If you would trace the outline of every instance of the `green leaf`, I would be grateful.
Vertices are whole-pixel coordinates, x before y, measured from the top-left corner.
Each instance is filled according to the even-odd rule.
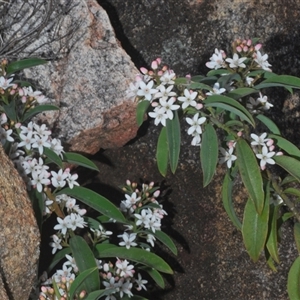
[[[98,268],[96,264],[95,258],[92,251],[85,240],[80,236],[76,236],[71,237],[69,242],[71,250],[77,266],[79,270],[80,274],[87,270],[94,269],[94,271],[89,274],[88,279],[83,282],[85,283],[80,286],[87,291],[87,293],[100,289],[100,278],[98,272]]]
[[[66,194],[81,201],[90,207],[103,214],[119,222],[123,223],[127,223],[127,221],[123,215],[120,211],[114,204],[104,197],[100,195],[95,192],[83,187],[75,186],[71,189],[69,188],[65,188],[61,190],[57,193],[57,195],[64,194]]]
[[[167,136],[169,151],[170,165],[172,173],[174,174],[177,168],[179,159],[180,149],[181,138],[180,125],[177,111],[175,111],[174,113],[174,117],[171,121],[170,119],[166,120],[166,128]]]
[[[96,273],[98,274],[98,269],[97,267],[93,267],[82,272],[78,275],[72,283],[69,291],[70,299],[74,299],[76,294],[79,294],[83,289],[83,288],[87,281],[90,281],[91,278],[89,277],[93,277],[95,272]],[[99,284],[100,286],[100,281]]]
[[[167,173],[169,158],[169,151],[167,138],[167,134],[166,127],[162,127],[158,140],[156,152],[156,156],[157,164],[159,171],[161,174],[161,175],[165,177]]]
[[[48,160],[49,158],[49,161],[55,163],[58,167],[62,169],[63,168],[63,164],[61,159],[52,149],[44,147],[43,152],[44,156],[45,154]],[[47,161],[46,163],[48,163]]]
[[[300,190],[295,188],[288,188],[284,190],[283,193],[293,195],[299,197],[300,197]]]
[[[174,243],[170,237],[167,234],[160,230],[156,230],[155,233],[151,232],[147,232],[153,235],[161,242],[167,247],[169,248],[174,255],[176,255],[178,254],[177,249]]]
[[[259,166],[258,165],[257,160],[252,149],[245,140],[239,139],[236,144],[237,156],[238,163],[239,169],[240,175],[241,173],[242,180],[248,192],[250,197],[254,203],[257,213],[261,214],[263,210],[265,197],[264,195],[262,178]]]
[[[3,108],[6,114],[11,121],[18,122],[18,119],[16,111],[15,99],[13,99],[13,101],[12,99],[8,105],[3,105]]]
[[[270,205],[269,227],[269,231],[266,244],[267,249],[272,259],[279,264],[278,244],[278,223],[277,221],[279,206]]]
[[[45,205],[43,197],[43,194],[38,192],[37,189],[30,189],[32,190],[28,192],[30,199],[32,203],[32,207],[34,211],[36,221],[39,228],[40,232],[42,232],[42,228],[44,213],[44,209]]]
[[[274,134],[280,135],[281,134],[279,129],[275,123],[270,119],[267,117],[263,115],[260,114],[255,117],[262,122],[270,131]]]
[[[297,179],[294,179],[296,178],[290,175],[287,175],[282,181],[280,185],[282,186],[286,184],[291,183],[297,182]]]
[[[277,146],[290,155],[300,159],[300,150],[295,145],[284,138],[278,135],[273,134],[269,134],[268,137],[268,138],[272,138],[275,142],[276,146]]]
[[[273,159],[275,160],[276,164],[283,168],[284,169],[291,175],[294,176],[300,183],[300,161],[292,157],[286,156],[274,156]]]
[[[165,285],[164,280],[161,274],[156,270],[152,268],[146,268],[142,270],[145,270],[156,283],[157,285],[163,289],[165,288]]]
[[[207,123],[205,127],[205,129],[202,135],[202,138],[200,154],[201,165],[203,173],[203,185],[204,187],[208,185],[211,181],[215,173],[216,168],[218,160],[218,138],[215,130],[213,126],[209,123]]]
[[[192,82],[200,82],[206,77],[202,75],[194,75],[196,76],[192,76],[191,79]]]
[[[27,119],[31,119],[37,114],[42,113],[46,111],[48,111],[59,110],[60,108],[54,105],[46,104],[44,105],[39,105],[37,106],[25,113],[22,120],[23,122],[27,120]]]
[[[180,78],[176,78],[175,81],[175,85],[187,85],[189,84],[189,80],[185,77],[178,77]]]
[[[114,288],[110,288],[112,289],[107,289],[94,291],[88,294],[84,299],[85,300],[97,300],[101,298],[103,296],[107,296],[117,291],[116,290],[115,288]]]
[[[296,244],[298,252],[299,254],[300,252],[300,223],[295,223],[294,226],[294,237]]]
[[[230,219],[239,231],[240,230],[242,229],[242,225],[235,212],[233,205],[232,193],[233,181],[231,178],[230,174],[230,170],[228,169],[223,181],[222,188],[222,197],[223,205]]]
[[[198,82],[192,82],[188,87],[189,89],[196,90],[207,90],[211,91],[213,90],[212,87],[211,87],[208,85]]]
[[[225,69],[219,69],[217,70],[212,70],[207,73],[207,76],[213,76],[218,75],[229,74],[229,71]]]
[[[90,160],[84,156],[80,154],[76,153],[69,152],[65,152],[64,154],[63,152],[64,161],[68,162],[69,163],[74,164],[85,167],[89,169],[94,170],[99,172],[99,168]]]
[[[98,221],[90,217],[85,216],[83,217],[85,222],[87,222],[89,228],[98,229],[99,229],[99,225],[100,225],[102,224]]]
[[[241,88],[238,88],[229,92],[226,96],[238,100],[236,99],[242,98],[246,96],[254,93],[258,93],[258,91],[256,89],[245,87]]]
[[[106,249],[100,248],[96,244],[95,249],[97,252],[97,257],[100,258],[119,257],[117,258],[127,259],[135,262],[140,263],[151,268],[153,268],[161,272],[169,274],[173,274],[171,267],[161,258],[155,254],[139,248],[130,247],[132,248],[128,249],[124,247],[110,247]]]
[[[219,107],[231,112],[237,115],[243,120],[247,121],[249,123],[253,126],[255,126],[255,122],[252,116],[248,111],[248,110],[243,107],[240,103],[233,99],[225,96],[219,95],[211,95],[206,98],[203,103],[207,107]]]
[[[231,121],[227,121],[225,124],[225,126],[229,127],[233,127],[236,126],[241,128],[241,130],[244,126],[244,125],[241,121],[235,120],[229,120]]]
[[[257,212],[254,203],[249,198],[244,209],[244,216],[242,228],[242,233],[245,246],[248,253],[252,260],[255,262],[259,259],[260,254],[263,249],[265,245],[266,240],[268,231],[269,204],[270,203],[266,203],[263,210],[260,215]]]
[[[297,257],[290,269],[288,275],[288,282],[287,286],[289,298],[292,300],[296,300],[300,299],[300,257]]]
[[[63,259],[64,259],[66,254],[70,254],[71,253],[71,249],[69,246],[58,251],[54,256],[47,270],[47,273],[50,273],[57,264]]]
[[[48,63],[47,62],[46,60],[38,58],[28,58],[12,62],[8,64],[6,69],[7,73],[7,75],[17,72],[26,68],[28,68],[44,64]]]
[[[247,74],[247,76],[252,77],[256,77],[258,75],[262,75],[259,77],[267,78],[272,77],[277,74],[274,73],[269,71],[267,71],[260,69],[261,70],[256,70],[251,72]]]
[[[267,83],[278,84],[280,85],[274,85],[277,86],[282,86],[287,87],[300,88],[300,78],[294,76],[286,75],[275,75],[265,80],[260,84],[257,86],[254,87],[257,88],[261,89],[259,86]]]
[[[141,101],[137,104],[136,117],[137,122],[138,126],[141,126],[144,121],[145,115],[145,114],[147,111],[150,104],[150,101],[146,100],[142,100],[144,101]]]

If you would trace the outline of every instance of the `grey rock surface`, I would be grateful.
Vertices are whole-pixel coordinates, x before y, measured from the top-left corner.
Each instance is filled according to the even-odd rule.
[[[59,16],[58,31],[58,39],[63,46],[59,45],[48,32],[42,32],[41,37],[24,49],[23,54],[32,51],[32,55],[40,56],[44,54],[46,58],[52,53],[58,53],[56,59],[44,65],[25,70],[26,78],[35,80],[37,87],[41,87],[44,93],[53,103],[60,107],[60,111],[46,113],[41,119],[49,124],[56,135],[69,145],[69,150],[90,154],[94,154],[101,148],[119,147],[123,145],[135,136],[137,129],[135,118],[135,105],[133,100],[126,95],[126,91],[138,72],[130,58],[118,43],[106,12],[93,0],[79,1],[81,0],[71,1],[71,7],[65,15]],[[59,6],[55,10],[51,18],[58,17]],[[66,6],[68,1],[59,1]],[[68,40],[65,40],[64,36],[68,36]]]

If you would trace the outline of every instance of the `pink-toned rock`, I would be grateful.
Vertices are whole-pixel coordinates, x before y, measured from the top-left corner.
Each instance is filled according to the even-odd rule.
[[[82,1],[77,0],[72,2],[73,8],[63,20],[60,32],[62,36],[68,31],[71,23],[75,20],[79,25],[70,42],[72,47],[64,49],[58,60],[52,61],[45,65],[25,70],[25,76],[36,80],[48,98],[54,103],[60,107],[60,111],[52,112],[45,114],[42,120],[47,122],[59,138],[69,145],[69,150],[90,154],[94,154],[101,148],[110,148],[122,146],[136,135],[137,127],[135,117],[135,102],[126,96],[126,91],[138,72],[130,58],[122,48],[116,38],[108,17],[105,11],[93,0]],[[51,47],[58,47],[54,42]]]

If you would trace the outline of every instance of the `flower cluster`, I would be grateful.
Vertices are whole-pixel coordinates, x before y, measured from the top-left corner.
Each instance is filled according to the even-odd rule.
[[[166,214],[167,214],[162,205],[157,201],[160,195],[160,190],[156,187],[154,187],[154,183],[152,182],[148,184],[142,184],[140,190],[135,182],[131,183],[128,179],[127,184],[123,189],[126,193],[125,195],[126,199],[121,202],[120,208],[128,217],[132,221],[132,225],[125,225],[126,229],[124,233],[117,236],[123,240],[119,244],[120,246],[124,246],[128,249],[131,247],[139,246],[150,251],[149,244],[154,248],[155,232],[161,230],[161,221]],[[146,240],[147,244],[140,240]]]

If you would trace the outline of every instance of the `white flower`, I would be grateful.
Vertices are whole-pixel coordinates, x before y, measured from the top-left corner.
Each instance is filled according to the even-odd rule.
[[[57,250],[63,249],[62,248],[62,247],[60,243],[61,243],[61,239],[56,235],[52,235],[53,242],[50,243],[50,245],[53,249],[52,250],[52,254],[55,254]]]
[[[131,245],[133,247],[137,246],[137,243],[134,242],[135,238],[136,240],[136,233],[133,233],[129,234],[125,232],[121,235],[118,235],[118,237],[120,237],[124,240],[118,244],[121,246],[126,246],[126,249],[130,249]]]
[[[151,82],[150,80],[146,86],[146,83],[143,81],[139,81],[139,88],[141,88],[137,91],[137,95],[145,98],[146,100],[151,101],[153,96],[151,96],[159,91],[156,89],[152,89],[153,85],[154,85],[154,81],[152,79]]]
[[[234,148],[232,147],[233,148],[229,148],[227,152],[224,148],[220,148],[221,154],[222,152],[223,157],[220,158],[219,163],[221,163],[221,164],[225,162],[227,162],[227,167],[230,168],[231,168],[232,164],[232,162],[236,160],[238,158],[234,155],[233,154]]]
[[[86,226],[86,222],[84,220],[80,215],[75,213],[72,213],[68,216],[67,215],[65,219],[68,217],[67,224],[67,227],[74,231],[77,229],[75,228],[84,228]]]
[[[232,60],[231,58],[227,58],[226,61],[227,62],[229,63],[229,67],[232,68],[237,68],[242,67],[240,68],[244,68],[247,66],[243,63],[247,58],[248,57],[243,57],[239,58],[239,55],[236,53],[234,53]]]
[[[275,152],[269,152],[268,148],[267,146],[263,146],[262,149],[262,153],[260,154],[261,153],[256,154],[256,156],[259,160],[260,158],[260,166],[262,170],[264,169],[267,163],[272,165],[276,163],[275,162],[271,157],[273,157],[275,154]]]
[[[62,157],[62,153],[64,152],[63,147],[62,145],[61,147],[61,141],[59,139],[53,138],[55,139],[52,139],[50,143],[51,143],[51,147],[50,148],[58,155]]]
[[[224,51],[222,50],[219,51],[216,47],[215,52],[210,58],[210,62],[207,62],[206,65],[208,68],[213,69],[217,69],[221,68],[225,66],[225,63],[223,59],[224,53]]]
[[[226,90],[225,88],[220,88],[220,84],[217,82],[216,82],[213,87],[213,91],[205,93],[207,94],[205,95],[218,95],[223,93],[227,91]]]
[[[19,148],[25,146],[26,149],[29,150],[31,149],[33,142],[34,144],[36,140],[32,136],[32,132],[28,132],[26,136],[25,134],[21,132],[19,135],[19,136],[21,140],[21,141],[18,145]]]
[[[160,91],[159,92],[155,94],[154,98],[158,98],[161,99],[166,100],[170,97],[172,97],[178,95],[174,92],[172,90],[174,86],[175,85],[171,85],[166,88],[165,87],[164,85],[161,85],[156,88]]]
[[[52,185],[57,188],[57,187],[61,188],[65,186],[66,182],[66,178],[68,177],[68,174],[64,173],[62,169],[61,169],[56,173],[55,171],[51,171],[52,178],[51,179]]]
[[[154,122],[154,123],[157,127],[160,123],[165,127],[166,125],[166,121],[168,118],[167,114],[165,113],[165,109],[160,106],[156,106],[158,107],[155,107],[154,111],[148,113],[150,117],[155,119]]]
[[[193,138],[191,144],[191,145],[196,146],[201,146],[201,135],[199,133],[195,132],[192,134]]]
[[[246,79],[246,83],[248,86],[252,86],[252,82],[254,81],[254,78],[247,76]]]
[[[251,133],[253,134],[250,135],[251,137],[254,141],[251,142],[251,145],[254,146],[258,145],[265,146],[265,143],[269,141],[271,139],[265,138],[267,137],[267,133],[264,133],[259,136],[255,134]]]
[[[43,189],[43,185],[48,185],[50,184],[50,180],[49,179],[44,177],[44,174],[32,173],[32,177],[31,184],[37,188],[38,192],[40,192],[41,193]]]
[[[199,113],[196,113],[193,118],[194,119],[188,118],[186,118],[186,122],[191,126],[188,130],[188,134],[191,135],[193,135],[195,133],[201,134],[202,133],[202,129],[200,125],[201,125],[206,121],[206,117],[200,117],[199,119]]]
[[[2,76],[0,78],[0,88],[4,89],[5,90],[10,87],[14,85],[15,84],[11,83],[13,80],[13,78],[8,78],[8,79]]]
[[[260,51],[257,51],[256,54],[255,59],[254,59],[261,68],[267,71],[271,71],[269,67],[272,65],[268,63],[267,58],[268,60],[268,55],[266,54],[262,55]]]
[[[10,142],[14,142],[13,136],[12,138],[11,135],[13,131],[12,129],[6,130],[4,128],[0,127],[0,135],[1,143],[3,146],[6,142],[6,141]]]
[[[39,154],[42,155],[43,153],[43,149],[44,147],[49,148],[50,148],[50,143],[46,140],[48,140],[48,136],[43,136],[35,135],[35,141],[36,142],[32,143],[31,147],[34,148],[38,148]]]
[[[163,111],[167,115],[168,119],[172,120],[174,115],[173,112],[173,111],[178,109],[181,107],[178,105],[174,104],[174,103],[176,99],[173,97],[168,100],[168,101],[163,99],[162,97],[159,101],[159,102]]]
[[[182,109],[186,109],[189,106],[196,107],[197,103],[194,99],[196,98],[198,93],[193,91],[188,91],[190,90],[186,89],[184,91],[184,96],[178,97],[178,100],[182,102]]]
[[[150,219],[152,215],[152,211],[148,208],[149,209],[142,209],[140,213],[141,214],[135,214],[133,215],[137,218],[136,225],[137,226],[142,225],[146,227],[147,226],[149,226]]]
[[[146,290],[148,289],[146,288],[145,285],[146,284],[149,282],[147,280],[143,280],[141,275],[142,274],[138,273],[138,279],[135,279],[135,282],[137,285],[136,289],[139,291],[143,289]]]
[[[128,299],[129,298],[133,295],[131,291],[131,289],[133,285],[130,281],[131,280],[126,280],[124,283],[122,278],[120,281],[122,283],[119,290],[120,298],[122,298],[124,294],[124,293],[128,295]]]
[[[267,100],[267,96],[263,96],[260,92],[260,96],[261,97],[257,98],[257,101],[261,103],[264,109],[267,110],[271,108],[272,106],[273,108],[273,104],[269,103]]]
[[[154,241],[156,240],[155,236],[151,234],[147,234],[147,242],[151,244],[152,247],[154,247]]]
[[[161,84],[166,85],[164,84],[168,84],[171,85],[175,83],[173,79],[175,78],[176,74],[171,70],[166,70],[162,76],[160,78]]]
[[[63,264],[67,266],[71,265],[70,266],[74,269],[72,270],[76,273],[79,271],[75,261],[74,257],[71,256],[67,254],[65,256],[67,259],[67,261]]]
[[[69,224],[70,218],[71,217],[67,216],[63,219],[59,217],[57,217],[57,220],[59,224],[55,225],[54,228],[56,230],[60,230],[63,235],[65,235],[69,227]]]
[[[134,273],[134,267],[133,265],[129,265],[129,263],[126,259],[123,261],[122,261],[118,259],[116,262],[117,271],[115,272],[118,274],[122,277],[132,277]]]

